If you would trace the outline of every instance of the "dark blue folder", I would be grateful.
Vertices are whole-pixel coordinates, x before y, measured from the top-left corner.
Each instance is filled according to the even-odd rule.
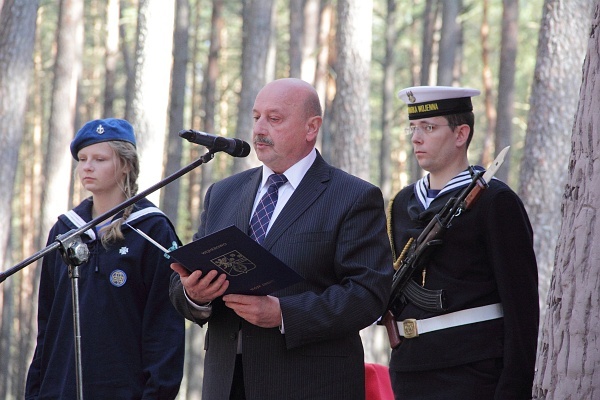
[[[226,294],[268,295],[303,280],[303,278],[263,247],[235,226],[231,226],[192,242],[168,253],[172,257],[190,271],[202,270],[204,275],[211,270],[216,270],[220,273],[226,273],[229,284]]]

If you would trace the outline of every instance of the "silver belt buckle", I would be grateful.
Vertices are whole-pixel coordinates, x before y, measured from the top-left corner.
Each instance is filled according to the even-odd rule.
[[[407,319],[403,321],[402,321],[404,332],[404,337],[405,339],[409,339],[414,338],[419,336],[417,325],[417,320],[415,319]]]

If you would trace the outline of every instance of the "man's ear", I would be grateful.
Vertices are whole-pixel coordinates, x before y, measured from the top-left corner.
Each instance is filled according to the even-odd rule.
[[[308,119],[306,124],[307,128],[307,134],[306,132],[307,140],[308,142],[315,140],[318,133],[322,124],[322,117],[320,116],[313,116]]]
[[[467,124],[464,124],[460,125],[455,128],[456,138],[456,143],[457,147],[460,147],[466,144],[468,140],[470,133],[470,128]]]

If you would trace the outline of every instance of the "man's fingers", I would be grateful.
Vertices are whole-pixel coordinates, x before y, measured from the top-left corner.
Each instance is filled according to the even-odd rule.
[[[213,270],[202,276],[201,271],[195,271],[191,274],[182,282],[189,297],[195,301],[199,301],[203,303],[214,300],[216,298],[222,296],[229,286],[229,283],[226,279],[226,274],[218,274],[218,271]]]
[[[170,266],[173,271],[177,272],[180,276],[181,277],[187,277],[191,274],[190,273],[187,269],[184,268],[182,264],[178,263],[171,263]]]

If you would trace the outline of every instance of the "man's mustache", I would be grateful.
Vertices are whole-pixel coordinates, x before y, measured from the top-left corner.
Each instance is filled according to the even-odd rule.
[[[272,146],[274,144],[272,140],[270,138],[258,136],[253,140],[254,145],[255,144],[263,144],[270,145]]]

